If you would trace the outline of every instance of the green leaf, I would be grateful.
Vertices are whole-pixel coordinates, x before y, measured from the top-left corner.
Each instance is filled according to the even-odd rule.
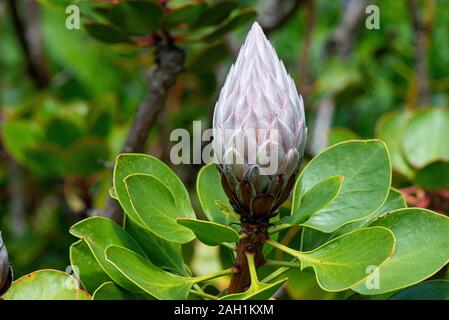
[[[181,275],[186,275],[181,246],[182,245],[167,241],[159,237],[147,228],[142,227],[131,219],[127,219],[125,223],[125,229],[141,246],[143,250],[152,263],[159,267]]]
[[[449,280],[432,280],[415,285],[396,293],[387,300],[449,300]]]
[[[222,245],[220,245],[219,248],[219,255],[221,266],[225,269],[233,267],[235,263],[235,251],[229,248]],[[264,248],[267,247],[266,245]]]
[[[77,94],[82,94],[87,99],[105,96],[105,93],[121,87],[121,83],[114,65],[113,60],[116,61],[113,54],[92,41],[86,41],[90,37],[84,32],[87,28],[82,27],[85,30],[69,30],[65,27],[56,29],[55,25],[65,26],[67,16],[65,9],[61,10],[53,7],[47,7],[43,10],[42,27],[42,33],[45,34],[45,50],[47,55],[51,58],[52,64],[60,66],[70,66],[71,79],[60,87],[58,95],[66,98],[70,97],[75,98]],[[67,99],[61,99],[65,102],[57,110],[66,110]],[[77,2],[80,5],[88,1]],[[108,29],[104,35],[109,36]],[[84,16],[80,20],[85,21]],[[83,50],[80,50],[81,43]]]
[[[341,292],[329,292],[324,290],[318,285],[315,274],[312,269],[302,270],[302,271],[298,268],[291,268],[285,275],[288,279],[285,287],[288,294],[293,300],[343,300],[345,291]]]
[[[194,73],[197,74],[209,73],[214,70],[223,63],[223,62],[229,55],[229,47],[222,41],[206,46],[202,46],[200,50],[191,55],[188,64],[188,70]],[[204,166],[208,167],[209,165]]]
[[[89,6],[93,3],[89,3],[83,2],[82,5],[83,3],[86,7],[85,8],[81,7],[81,11],[82,11],[86,12],[96,20],[105,21],[110,21],[110,15],[112,8],[109,6]]]
[[[325,233],[305,227],[302,233],[301,250],[312,250],[334,238],[359,228],[368,226],[370,222],[381,216],[386,214],[391,211],[407,207],[405,199],[401,193],[394,189],[390,189],[389,195],[383,205],[372,214],[364,219],[347,224],[342,227],[333,233]]]
[[[63,272],[55,270],[46,270],[37,271],[24,276],[14,281],[11,287],[6,294],[1,297],[5,300],[90,300],[91,298],[89,294],[79,288],[77,281],[75,278]]]
[[[25,152],[26,159],[26,165],[33,171],[38,175],[48,177],[56,177],[64,175],[66,172],[66,165],[64,161],[64,156],[61,149],[55,145],[46,142],[42,142],[37,145],[27,148]]]
[[[342,94],[346,91],[362,86],[362,76],[360,68],[354,63],[347,63],[343,64],[337,59],[330,59],[322,66],[327,71],[320,74],[315,84],[315,89],[318,94],[332,95],[337,96]]]
[[[348,289],[362,281],[369,276],[370,268],[374,266],[381,266],[385,261],[391,257],[395,246],[395,240],[392,232],[384,227],[375,227],[371,228],[365,228],[356,230],[334,239],[326,243],[320,247],[312,251],[302,252],[283,246],[275,242],[268,243],[294,256],[301,261],[301,269],[312,267],[315,271],[318,283],[320,287],[327,291],[340,291]]]
[[[70,233],[86,242],[95,258],[107,275],[115,282],[121,286],[133,292],[139,291],[137,287],[124,276],[106,260],[105,253],[105,249],[111,245],[117,245],[128,248],[145,257],[145,254],[135,240],[124,230],[111,220],[97,216],[95,217],[88,218],[77,223],[70,228]]]
[[[70,173],[82,177],[86,177],[104,168],[104,164],[108,159],[108,149],[104,141],[100,139],[92,137],[84,137],[71,145],[67,152],[66,162]]]
[[[432,108],[416,112],[411,118],[405,126],[404,130],[402,147],[407,160],[416,168],[421,168],[432,162],[440,160],[449,161],[449,144],[446,142],[449,135],[449,113],[446,109]]]
[[[176,223],[176,219],[180,217],[186,217],[185,212],[180,208],[176,206],[175,199],[173,195],[165,184],[160,180],[154,176],[146,174],[133,174],[124,179],[132,205],[144,225],[155,234],[160,237],[169,241],[183,244],[189,242],[194,239],[194,234],[188,229]]]
[[[148,155],[140,154],[120,154],[117,158],[113,176],[114,186],[119,202],[126,213],[129,217],[139,224],[145,225],[135,211],[131,203],[127,188],[124,181],[127,176],[139,173],[152,175],[162,181],[169,190],[175,199],[176,207],[181,209],[177,212],[179,217],[195,218],[195,214],[191,205],[189,195],[185,187],[179,178],[168,166],[158,159]]]
[[[301,244],[300,246],[301,250],[308,251],[313,250],[324,244],[329,241],[335,236],[336,232],[332,233],[325,233],[321,231],[309,228],[303,228],[301,235]]]
[[[129,292],[118,286],[115,283],[111,282],[106,282],[100,285],[94,293],[93,296],[92,300],[136,300],[135,296]]]
[[[249,9],[244,9],[240,11],[237,15],[230,19],[230,20],[202,38],[202,41],[209,43],[216,41],[220,39],[228,33],[240,27],[249,23],[255,19],[257,15],[256,11]]]
[[[163,24],[168,27],[175,27],[179,25],[185,23],[191,27],[198,18],[202,12],[206,9],[206,5],[203,3],[190,3],[188,4],[174,8],[173,11],[166,15],[163,20]]]
[[[188,228],[192,230],[200,241],[207,245],[211,246],[215,246],[219,245],[224,242],[239,242],[239,234],[233,229],[227,226],[212,222],[194,219],[178,218],[177,223]]]
[[[172,299],[186,299],[189,291],[193,283],[189,279],[169,273],[155,266],[148,260],[134,252],[119,246],[109,246],[106,251],[107,260],[113,265],[130,281],[154,298],[163,300]]]
[[[90,22],[85,24],[86,31],[95,39],[105,43],[111,44],[126,43],[130,43],[131,41],[127,35],[120,30],[110,25],[106,24],[93,22]]]
[[[242,293],[239,293],[227,295],[218,300],[266,300],[270,298],[280,289],[287,279],[283,279],[273,283],[268,284],[262,283],[258,283],[257,286],[252,286],[246,291]]]
[[[379,271],[380,279],[380,284],[379,288],[369,289],[362,285],[358,285],[351,289],[363,294],[368,295],[379,294],[404,288],[417,283],[429,277],[434,274],[444,266],[449,260],[449,218],[443,215],[440,215],[428,210],[415,208],[408,208],[394,211],[372,222],[369,226],[380,226],[388,228],[393,232],[396,239],[396,249],[391,259],[381,266]]]
[[[46,141],[50,143],[55,144],[62,148],[66,148],[84,135],[80,127],[72,121],[59,117],[55,117],[50,120],[46,125],[45,130]]]
[[[439,189],[449,189],[449,162],[438,161],[427,165],[416,173],[414,180],[414,184],[427,190],[432,191],[436,191]]]
[[[29,147],[35,145],[39,140],[39,136],[38,132],[32,125],[32,124],[26,121],[17,120],[15,121],[8,121],[3,124],[2,129],[2,139],[5,147],[10,155],[12,155],[17,161],[21,163],[25,163],[27,159],[25,154],[25,150]]]
[[[215,164],[208,164],[202,168],[198,174],[196,188],[199,201],[205,215],[209,221],[215,222],[224,225],[229,225],[234,222],[238,222],[238,217],[234,212],[225,193],[221,184],[221,178]],[[224,208],[220,207],[217,202],[224,204]]]
[[[237,3],[234,1],[222,1],[211,5],[205,10],[201,14],[196,21],[194,25],[195,28],[199,28],[207,26],[215,25],[219,24],[227,18],[233,10],[237,7]]]
[[[120,3],[114,6],[110,14],[111,22],[116,26],[130,34],[135,35],[145,35],[150,34],[156,30],[159,26],[163,15],[163,11],[161,7],[153,2],[135,0],[133,1],[128,1]]]
[[[347,128],[340,127],[336,127],[331,129],[328,134],[328,145],[331,146],[338,143],[350,140],[360,140],[360,136],[351,130]]]
[[[334,239],[320,247],[312,251],[303,253],[299,255],[301,262],[301,268],[312,267],[315,271],[319,285],[325,290],[330,291],[341,291],[349,288],[355,284],[364,280],[368,275],[369,266],[381,266],[392,255],[395,245],[395,240],[391,231],[385,228],[378,227],[376,228],[369,228],[359,229]]]
[[[399,209],[406,208],[407,206],[406,201],[401,192],[391,188],[388,196],[382,207],[377,210],[369,216],[361,220],[350,223],[337,230],[337,235],[340,235],[349,232],[358,228],[364,227],[368,226],[371,222],[379,217],[389,213],[390,212]]]
[[[80,280],[83,286],[88,292],[93,293],[102,283],[110,281],[109,277],[104,271],[99,264],[95,258],[86,242],[82,240],[80,240],[70,246],[70,261],[73,269],[77,276]]]
[[[117,200],[118,200],[118,197],[115,191],[115,188],[113,187],[112,186],[109,190],[109,196],[114,199]]]
[[[337,176],[344,176],[344,181],[340,191],[335,199],[327,206],[313,214],[303,225],[315,229],[328,233],[333,232],[343,225],[367,217],[381,206],[387,198],[391,181],[391,168],[388,153],[384,143],[377,140],[368,140],[364,141],[349,141],[334,145],[325,150],[309,162],[300,175],[296,183],[294,191],[295,196],[301,198],[318,183],[330,177]]]
[[[377,123],[376,128],[376,137],[384,141],[387,145],[393,168],[393,170],[409,178],[413,177],[413,171],[412,169],[405,159],[401,149],[401,145],[403,134],[403,130],[406,123],[410,116],[410,112],[391,112],[382,116]]]
[[[96,107],[96,108],[90,110],[88,118],[88,130],[91,135],[100,138],[106,138],[110,132],[112,128],[113,124],[113,118],[112,111],[105,108]]]
[[[286,217],[285,222],[292,224],[300,224],[306,221],[315,213],[321,210],[331,203],[336,198],[342,187],[344,180],[344,176],[332,176],[318,183],[301,196],[300,188],[295,188],[293,198],[292,211],[292,216]]]

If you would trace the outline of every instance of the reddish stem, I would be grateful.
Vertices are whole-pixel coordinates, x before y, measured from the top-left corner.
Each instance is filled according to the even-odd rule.
[[[246,253],[255,253],[254,259],[256,268],[261,267],[265,262],[263,254],[263,243],[269,238],[268,231],[268,221],[253,221],[249,222],[242,218],[242,234],[246,236],[242,239],[241,239],[237,246],[237,251],[236,262],[234,267],[236,270],[231,280],[228,292],[230,294],[244,292],[251,284],[251,279]]]

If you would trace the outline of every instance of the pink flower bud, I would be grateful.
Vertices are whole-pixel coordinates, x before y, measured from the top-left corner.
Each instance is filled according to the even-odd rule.
[[[258,23],[255,21],[240,51],[237,60],[230,70],[215,107],[213,123],[214,131],[214,149],[224,188],[234,208],[240,215],[251,218],[267,217],[274,213],[290,194],[304,153],[307,132],[302,98],[298,94],[293,80],[289,75]]]

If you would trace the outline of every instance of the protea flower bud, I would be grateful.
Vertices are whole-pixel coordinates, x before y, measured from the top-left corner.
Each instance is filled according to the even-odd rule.
[[[223,185],[232,205],[241,218],[252,219],[270,218],[288,197],[293,186],[301,163],[305,147],[307,131],[302,98],[298,95],[295,85],[258,23],[255,21],[240,51],[237,60],[230,70],[215,107],[213,126],[214,126],[214,149]]]
[[[0,297],[8,290],[12,282],[12,269],[9,263],[8,255],[6,247],[3,242],[1,235],[1,231],[0,234]]]

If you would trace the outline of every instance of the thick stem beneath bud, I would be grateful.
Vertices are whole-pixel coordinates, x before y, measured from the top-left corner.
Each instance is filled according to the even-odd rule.
[[[237,271],[233,276],[231,280],[228,292],[230,294],[244,292],[251,284],[251,280],[246,253],[255,253],[254,259],[256,268],[261,267],[265,262],[263,254],[263,245],[265,241],[269,239],[268,229],[269,225],[269,218],[263,218],[256,220],[249,219],[241,217],[242,233],[245,237],[237,244],[237,253],[235,266],[234,266]]]

